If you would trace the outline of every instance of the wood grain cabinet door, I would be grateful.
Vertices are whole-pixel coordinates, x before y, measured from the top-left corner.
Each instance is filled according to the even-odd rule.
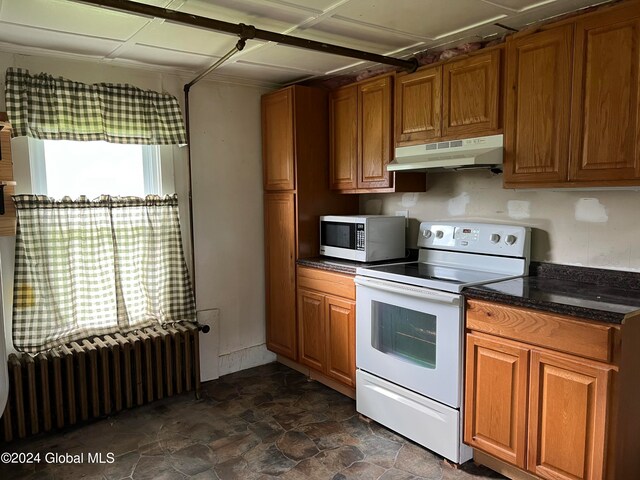
[[[530,380],[528,470],[542,478],[556,480],[600,480],[604,478],[604,466],[607,413],[607,403],[612,367],[580,359],[572,360],[533,350],[531,356],[531,371]]]
[[[358,188],[378,188],[391,187],[390,175],[386,168],[392,157],[392,76],[385,76],[358,85],[358,99],[359,117],[358,139],[359,151]]]
[[[267,193],[264,198],[265,218],[265,255],[267,346],[270,350],[293,360],[297,359],[296,342],[296,321],[295,302],[296,298],[295,263],[296,256],[295,243],[295,193]]]
[[[572,151],[569,180],[614,184],[618,181],[640,179],[640,128],[638,117],[640,79],[638,69],[640,61],[640,30],[639,9],[633,4],[627,8],[617,9],[578,20],[576,24],[575,60],[572,108]]]
[[[446,63],[443,68],[443,128],[442,133],[444,137],[453,137],[489,135],[497,132],[500,128],[500,92],[501,50],[497,49],[483,54],[479,54],[460,60]]]
[[[465,393],[465,414],[464,437],[465,443],[521,468],[526,468],[526,434],[528,363],[529,349],[517,346],[512,342],[503,342],[499,338],[491,339],[473,334],[467,334]]]
[[[358,93],[356,85],[332,91],[329,98],[330,146],[330,188],[334,190],[349,190],[357,188],[358,156],[358,109],[357,105]]]
[[[326,371],[327,375],[351,387],[355,387],[355,302],[326,295],[325,300],[326,340],[327,350]]]
[[[323,295],[299,288],[297,298],[299,341],[299,361],[304,364],[321,372],[325,372],[325,356],[326,346],[325,323],[324,319],[325,315],[325,304]]]
[[[396,146],[411,145],[427,142],[441,136],[442,77],[442,66],[420,70],[416,73],[396,76],[395,89],[395,136]]]
[[[569,161],[569,137],[572,70],[571,66],[572,52],[573,24],[508,41],[507,48],[507,83],[504,136],[505,149],[504,170],[504,182],[507,187],[526,186],[531,183],[557,183],[566,181]]]
[[[291,190],[295,188],[295,165],[293,114],[293,99],[294,91],[292,87],[272,93],[263,95],[261,100],[262,112],[262,138],[263,160],[263,177],[264,189],[268,191]]]

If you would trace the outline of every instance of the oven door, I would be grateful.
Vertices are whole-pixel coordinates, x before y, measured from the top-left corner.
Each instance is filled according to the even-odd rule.
[[[455,408],[460,408],[462,369],[462,313],[460,295],[382,280],[358,276],[356,280],[356,363],[358,368],[405,388]]]

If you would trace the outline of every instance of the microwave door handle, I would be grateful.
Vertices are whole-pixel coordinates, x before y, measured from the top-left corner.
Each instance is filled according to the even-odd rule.
[[[455,304],[459,304],[460,295],[444,292],[436,291],[424,288],[390,282],[384,280],[372,279],[360,276],[356,276],[354,280],[356,284],[361,286],[393,293],[442,303]]]

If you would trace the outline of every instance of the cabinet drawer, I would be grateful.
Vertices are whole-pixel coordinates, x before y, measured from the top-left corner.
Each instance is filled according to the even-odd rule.
[[[578,320],[567,317],[520,308],[507,306],[482,301],[468,300],[466,314],[466,328],[524,342],[528,344],[540,346],[555,350],[610,363],[617,363],[620,345],[620,331],[618,326]]]
[[[303,267],[298,267],[297,271],[298,277],[298,287],[318,291],[323,293],[337,296],[348,299],[355,300],[355,287],[353,275],[330,272],[318,269]]]

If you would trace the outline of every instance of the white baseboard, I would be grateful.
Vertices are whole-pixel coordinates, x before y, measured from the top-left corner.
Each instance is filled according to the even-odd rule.
[[[266,349],[266,344],[261,344],[219,356],[219,375],[221,376],[254,367],[273,362],[276,360],[276,355]]]

